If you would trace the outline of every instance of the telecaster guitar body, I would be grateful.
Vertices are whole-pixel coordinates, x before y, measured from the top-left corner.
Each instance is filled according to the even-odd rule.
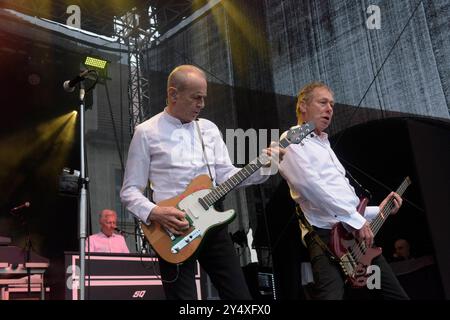
[[[206,175],[202,175],[195,178],[186,189],[184,193],[176,197],[159,202],[157,206],[164,206],[175,207],[185,212],[186,216],[190,223],[190,228],[180,236],[171,237],[168,233],[160,224],[152,223],[150,226],[142,225],[143,232],[153,248],[161,258],[168,262],[176,264],[183,262],[190,258],[196,251],[200,245],[203,238],[207,231],[216,226],[231,222],[235,216],[235,210],[229,210],[221,212],[214,209],[213,205],[206,210],[204,209],[198,200],[207,195],[211,191],[212,185],[210,178]]]

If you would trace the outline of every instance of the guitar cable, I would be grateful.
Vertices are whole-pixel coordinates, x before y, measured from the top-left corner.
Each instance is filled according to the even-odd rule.
[[[139,253],[140,262],[143,268],[150,271],[150,267],[153,271],[153,276],[154,274],[159,281],[166,283],[173,283],[177,281],[179,277],[180,270],[179,269],[179,264],[175,264],[177,269],[176,274],[174,278],[170,280],[166,280],[162,278],[160,270],[156,269],[157,260],[152,260],[150,261],[151,267],[147,265],[143,259],[145,257],[156,257],[156,255],[150,255],[152,254],[145,255],[143,252]],[[120,231],[126,234],[133,235],[137,235],[135,234],[136,233]],[[148,243],[147,239],[145,241]]]
[[[180,272],[179,268],[180,264],[176,264],[176,274],[174,278],[170,280],[165,280],[161,275],[160,268],[158,271],[156,268],[156,260],[152,260],[150,263],[153,271],[153,275],[155,275],[157,279],[164,283],[173,283],[177,281],[179,277]],[[147,266],[143,259],[145,256],[142,254],[140,254],[140,261],[143,268],[149,270],[150,268],[151,267]]]

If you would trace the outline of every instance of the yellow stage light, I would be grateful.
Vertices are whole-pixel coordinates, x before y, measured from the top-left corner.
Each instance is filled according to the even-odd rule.
[[[103,60],[98,58],[91,57],[87,56],[84,63],[87,66],[89,66],[103,70],[104,69],[105,69],[108,62],[107,60]]]

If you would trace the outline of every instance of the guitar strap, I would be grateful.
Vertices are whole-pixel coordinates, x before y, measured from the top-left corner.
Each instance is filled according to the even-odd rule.
[[[196,120],[195,123],[197,130],[201,143],[202,146],[203,156],[205,160],[208,170],[210,178],[213,184],[214,185],[215,185],[214,180],[212,176],[211,170],[209,164],[209,162],[207,157],[204,143],[201,132],[200,127],[198,123],[200,121]]]
[[[335,255],[324,242],[320,237],[306,218],[299,205],[297,203],[296,205],[296,210],[297,218],[299,219],[300,223],[300,228],[301,228],[305,227],[308,231],[308,233],[313,241],[315,241],[321,248],[324,253],[328,254],[331,260],[335,261],[339,261],[338,257],[335,256]]]

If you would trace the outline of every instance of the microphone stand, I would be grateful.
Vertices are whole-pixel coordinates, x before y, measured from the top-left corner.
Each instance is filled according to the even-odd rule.
[[[29,265],[31,259],[32,243],[29,230],[28,224],[25,219],[25,218],[22,217],[24,225],[25,225],[25,229],[27,237],[25,248],[25,266],[27,274],[27,278],[28,282],[27,288],[28,298],[31,298],[31,269]]]
[[[79,300],[85,300],[85,241],[86,237],[87,203],[87,184],[89,179],[85,177],[85,136],[84,119],[85,107],[84,103],[85,91],[83,80],[80,83],[79,95],[80,113],[80,178],[81,186],[79,204],[79,226],[80,248],[80,275],[79,282],[80,293]]]
[[[80,186],[79,209],[79,229],[80,251],[80,258],[79,256],[80,266],[79,285],[80,293],[79,300],[85,300],[85,251],[87,227],[87,184],[89,183],[89,179],[86,175],[85,164],[85,103],[85,94],[94,88],[98,80],[98,73],[94,70],[85,70],[75,79],[63,84],[65,90],[71,92],[70,87],[72,87],[79,82],[79,98],[80,134],[80,181],[79,179]],[[96,77],[94,84],[86,90],[84,84],[85,76],[90,73],[95,73]]]
[[[26,236],[26,240],[25,245],[22,251],[24,259],[24,268],[26,269],[27,279],[28,284],[27,285],[27,292],[28,298],[31,298],[31,268],[29,264],[30,264],[31,260],[32,244],[29,228],[28,222],[26,218],[23,214],[14,214],[12,209],[10,212],[13,216],[18,216],[20,222],[25,232]]]

